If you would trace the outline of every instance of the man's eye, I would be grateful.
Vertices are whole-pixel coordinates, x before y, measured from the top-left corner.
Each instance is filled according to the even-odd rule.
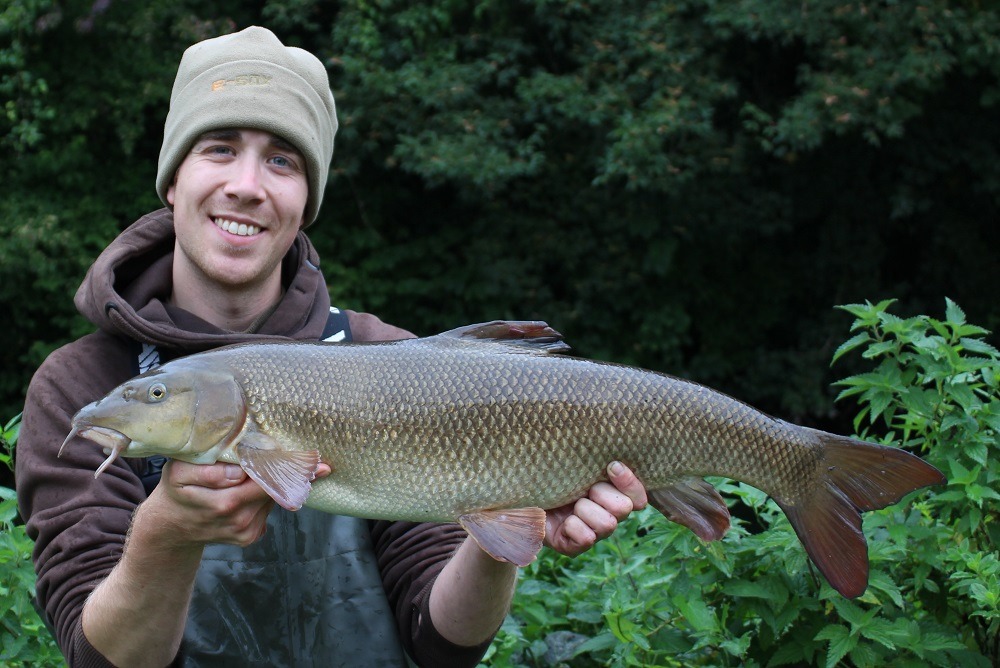
[[[294,163],[286,157],[282,156],[274,156],[272,159],[272,163],[279,167],[285,167],[287,168],[294,167]]]

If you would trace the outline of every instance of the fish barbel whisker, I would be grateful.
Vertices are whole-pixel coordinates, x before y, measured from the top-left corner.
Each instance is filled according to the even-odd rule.
[[[74,425],[58,451],[57,457],[61,457],[64,449],[69,441],[78,436],[85,438],[102,446],[109,455],[94,473],[95,478],[99,475],[125,451],[132,442],[130,438],[121,432],[105,427],[100,427],[85,424],[81,425]]]

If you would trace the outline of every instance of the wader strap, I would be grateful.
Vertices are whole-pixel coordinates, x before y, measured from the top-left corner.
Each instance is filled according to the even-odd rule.
[[[331,306],[327,322],[320,340],[328,342],[351,342],[352,338],[347,314],[335,307]]]

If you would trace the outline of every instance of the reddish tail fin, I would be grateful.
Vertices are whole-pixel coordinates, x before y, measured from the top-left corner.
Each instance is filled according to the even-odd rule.
[[[899,449],[876,445],[811,429],[822,445],[823,456],[819,464],[819,480],[806,498],[781,500],[777,502],[787,516],[810,557],[834,588],[844,596],[852,598],[862,595],[867,587],[869,570],[867,544],[861,529],[861,511],[880,509],[895,503],[908,493],[922,487],[947,482],[939,470],[917,457]]]

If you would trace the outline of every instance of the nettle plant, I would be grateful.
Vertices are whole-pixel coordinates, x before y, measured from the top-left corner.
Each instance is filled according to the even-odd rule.
[[[841,380],[839,400],[855,399],[861,407],[854,424],[861,437],[916,452],[944,471],[948,485],[917,491],[889,509],[865,514],[864,530],[870,544],[870,586],[863,596],[849,601],[832,590],[810,564],[791,527],[775,504],[756,488],[725,480],[715,481],[734,509],[734,527],[722,541],[708,545],[648,510],[635,514],[614,535],[580,558],[568,559],[547,551],[525,571],[511,613],[484,661],[491,666],[771,666],[794,665],[877,667],[955,666],[991,668],[1000,665],[1000,564],[995,546],[1000,544],[1000,466],[1000,353],[985,340],[986,330],[968,323],[960,307],[948,299],[943,321],[923,315],[904,319],[888,312],[893,300],[839,307],[855,316],[853,336],[837,349],[833,359],[859,354],[873,369]]]
[[[52,666],[65,665],[57,646],[32,605],[34,593],[35,575],[31,561],[32,541],[26,534],[23,526],[17,522],[16,496],[14,490],[0,485],[0,667],[15,666]],[[12,468],[13,450],[21,424],[18,415],[0,429],[0,464]]]

